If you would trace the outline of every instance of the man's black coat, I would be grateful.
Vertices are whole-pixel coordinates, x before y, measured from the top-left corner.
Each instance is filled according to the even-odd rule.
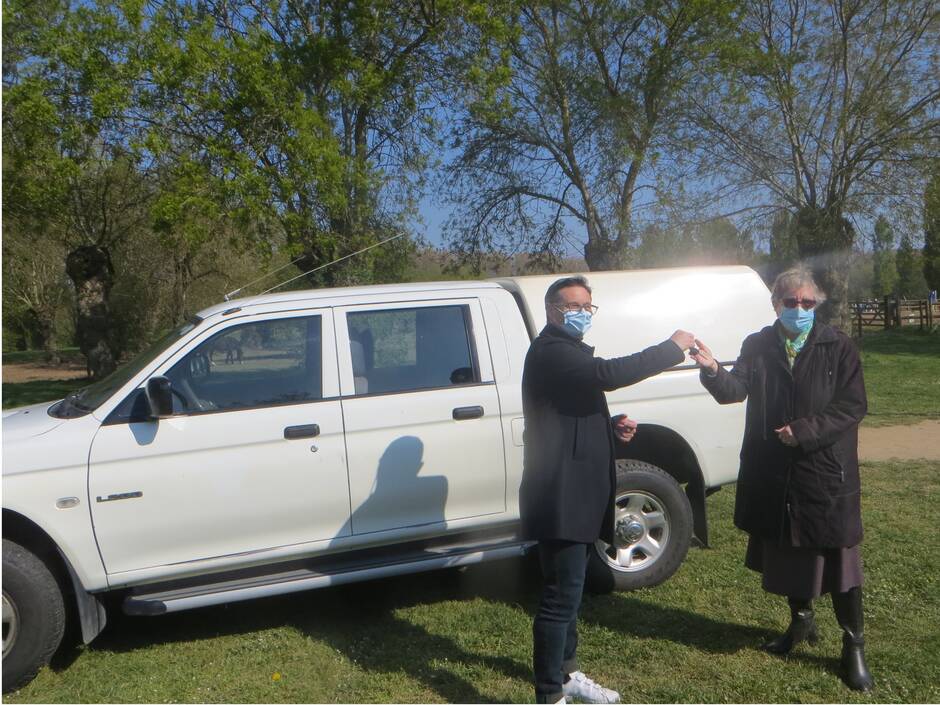
[[[685,354],[673,341],[667,340],[633,355],[607,360],[593,356],[594,349],[550,323],[532,343],[526,357],[522,385],[525,427],[524,471],[520,492],[520,508],[523,536],[528,539],[543,540],[554,539],[590,543],[601,537],[612,544],[615,482],[614,435],[604,392],[632,384],[682,362]]]
[[[746,421],[736,493],[735,525],[746,532],[794,546],[818,548],[852,547],[862,540],[858,454],[858,425],[866,413],[867,403],[861,364],[855,344],[843,333],[817,321],[790,370],[777,322],[744,339],[741,354],[730,372],[720,367],[716,378],[702,374],[702,382],[720,404],[747,400]],[[795,448],[782,445],[774,430],[789,424],[799,446]]]

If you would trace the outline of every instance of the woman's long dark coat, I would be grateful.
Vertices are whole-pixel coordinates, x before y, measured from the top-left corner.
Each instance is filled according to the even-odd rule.
[[[525,428],[524,471],[519,494],[523,537],[538,540],[563,540],[590,543],[601,537],[612,544],[614,498],[616,490],[614,440],[605,392],[635,383],[683,361],[685,355],[671,339],[633,355],[607,360],[593,356],[593,348],[552,325],[547,325],[532,343],[526,357],[522,385]]]
[[[735,523],[742,530],[764,538],[780,540],[783,545],[819,548],[851,547],[861,542],[860,483],[858,464],[858,425],[868,409],[860,359],[855,344],[843,333],[817,321],[791,371],[776,323],[744,339],[740,356],[730,372],[720,367],[716,378],[701,374],[703,384],[721,404],[747,401],[746,422],[736,494]],[[774,430],[789,423],[799,447],[784,446]]]

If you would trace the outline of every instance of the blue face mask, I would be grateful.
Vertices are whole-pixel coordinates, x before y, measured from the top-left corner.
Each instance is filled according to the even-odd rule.
[[[564,316],[564,327],[567,332],[579,338],[583,337],[589,330],[592,323],[592,314],[584,310],[580,310],[576,312],[565,311]]]
[[[778,318],[783,326],[792,333],[797,334],[801,334],[812,328],[815,316],[815,309],[806,310],[799,306],[792,308],[783,308]]]

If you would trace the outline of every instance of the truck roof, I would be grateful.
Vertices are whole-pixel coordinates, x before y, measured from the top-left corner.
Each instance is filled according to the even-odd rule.
[[[500,288],[500,284],[494,281],[487,280],[461,281],[448,281],[386,284],[295,290],[260,295],[229,300],[206,308],[196,313],[202,319],[236,308],[244,309],[248,307],[281,303],[314,302],[326,299],[333,300],[367,295],[396,294],[440,291],[493,289]]]
[[[197,315],[201,318],[206,318],[231,309],[289,302],[317,301],[325,299],[351,298],[363,295],[379,295],[388,293],[431,292],[445,290],[464,290],[468,291],[501,287],[521,295],[536,311],[540,306],[544,293],[550,283],[560,278],[570,276],[586,276],[593,287],[595,282],[633,280],[639,285],[687,276],[699,271],[715,274],[754,274],[751,268],[741,265],[685,267],[609,271],[564,273],[502,277],[484,280],[462,280],[401,283],[296,290],[245,297],[222,302],[201,310]]]

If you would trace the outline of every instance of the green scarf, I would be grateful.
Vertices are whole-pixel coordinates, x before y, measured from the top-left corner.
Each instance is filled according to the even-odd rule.
[[[812,330],[812,326],[792,340],[788,338],[781,327],[779,333],[785,347],[788,363],[792,370],[797,356],[804,346],[808,336]]]

